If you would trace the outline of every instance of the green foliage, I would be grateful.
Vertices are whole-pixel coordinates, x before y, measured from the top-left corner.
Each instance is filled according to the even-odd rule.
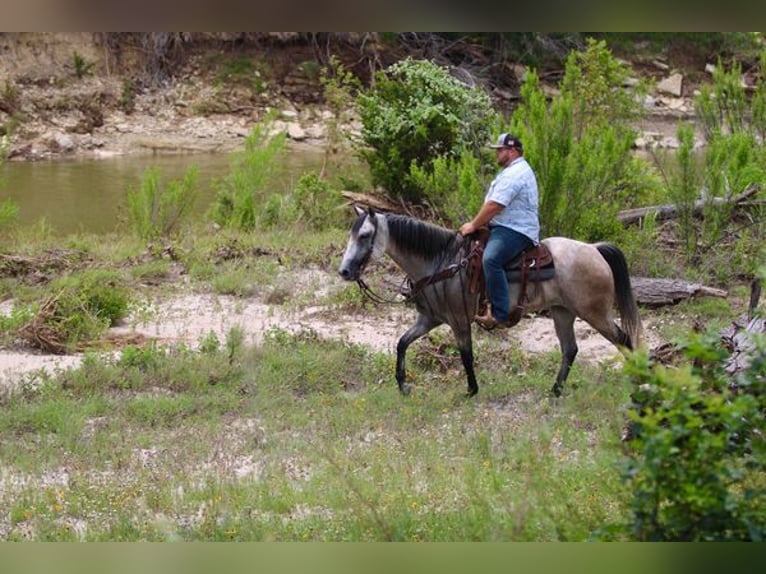
[[[445,219],[448,225],[456,226],[469,219],[480,209],[487,188],[479,176],[482,171],[481,160],[468,150],[462,149],[457,157],[440,157],[435,159],[431,170],[427,170],[414,163],[411,167],[411,179],[424,193],[435,212]]]
[[[18,205],[10,198],[7,198],[0,201],[0,231],[2,231],[12,222],[16,219],[19,209]],[[2,181],[0,181],[0,185],[2,185]]]
[[[713,85],[702,87],[701,93],[695,100],[695,107],[707,140],[703,154],[694,150],[694,128],[689,124],[680,124],[677,134],[680,145],[677,154],[664,156],[674,158],[674,162],[668,162],[669,176],[665,177],[668,198],[679,208],[678,224],[687,262],[699,262],[703,258],[715,260],[710,254],[722,240],[731,235],[734,203],[733,199],[745,191],[766,186],[766,156],[761,142],[766,129],[766,82],[759,82],[752,100],[748,98],[740,81],[741,65],[735,62],[727,72],[720,61],[713,74]],[[743,229],[737,242],[741,244],[744,236],[750,233],[750,229]],[[759,225],[758,213],[753,212],[753,225]],[[722,245],[722,250],[731,251],[730,245]],[[750,266],[742,272],[752,273],[754,269]]]
[[[700,93],[695,99],[694,103],[698,120],[708,139],[726,132],[737,132],[747,129],[748,123],[746,117],[748,106],[744,88],[741,82],[741,64],[735,61],[727,71],[719,58],[718,62],[713,73],[713,84],[701,86]]]
[[[140,238],[152,240],[161,237],[167,237],[177,234],[192,211],[198,192],[197,176],[198,172],[196,167],[191,167],[182,179],[169,181],[163,186],[160,182],[161,171],[157,168],[151,168],[146,171],[138,189],[129,189],[127,193],[127,204],[132,226]]]
[[[674,161],[667,166],[667,172],[665,176],[668,197],[678,210],[678,223],[679,235],[683,243],[686,256],[689,260],[695,253],[698,239],[694,216],[695,203],[698,197],[702,181],[702,168],[699,157],[694,151],[694,126],[689,123],[683,122],[678,124],[677,135],[679,143],[678,151],[673,155]]]
[[[77,51],[73,51],[72,59],[72,63],[74,68],[75,74],[80,79],[87,75],[91,75],[93,71],[94,63],[92,62],[87,62]]]
[[[705,150],[703,187],[706,199],[716,198],[719,202],[707,202],[703,209],[702,225],[700,233],[704,248],[709,248],[723,238],[727,230],[731,228],[734,204],[733,199],[740,194],[752,188],[762,189],[766,188],[766,150],[757,140],[755,135],[748,130],[724,135],[713,136]]]
[[[20,104],[20,89],[16,83],[9,80],[4,80],[3,87],[0,91],[0,107],[8,113],[12,113],[16,112]]]
[[[99,338],[105,331],[127,315],[130,298],[130,293],[119,273],[106,270],[90,270],[63,277],[52,282],[48,289],[49,296],[42,302],[35,318],[23,329],[34,339],[45,342],[49,350],[56,351],[75,349]]]
[[[131,78],[127,78],[122,81],[121,92],[119,103],[120,108],[127,114],[129,114],[133,112],[135,108],[135,100],[137,89],[135,82]]]
[[[751,100],[751,123],[753,130],[760,141],[766,141],[766,82],[760,80],[756,86],[756,90]],[[760,59],[760,70],[766,70],[766,51],[762,51]]]
[[[345,154],[349,137],[343,127],[351,122],[352,115],[355,111],[355,96],[361,88],[361,84],[358,78],[344,68],[339,59],[333,54],[327,66],[322,68],[320,72],[320,82],[323,88],[324,101],[331,115],[326,122],[327,134],[325,146],[325,156],[322,172],[325,173],[328,168],[339,171],[337,158]]]
[[[114,271],[97,269],[70,275],[53,282],[50,289],[54,292],[63,293],[73,298],[72,309],[78,306],[99,320],[103,321],[107,327],[114,326],[127,315],[130,294],[120,274]]]
[[[480,89],[469,87],[450,75],[447,70],[429,61],[408,59],[396,63],[377,75],[374,86],[357,97],[362,125],[362,145],[358,151],[361,158],[368,164],[374,184],[380,186],[395,198],[417,203],[429,199],[412,178],[412,165],[430,172],[436,159],[442,157],[456,157],[462,149],[472,149],[478,155],[479,149],[489,141],[495,115],[488,95]]]
[[[273,136],[273,124],[276,116],[272,114],[254,128],[246,139],[244,152],[235,155],[229,174],[218,183],[218,192],[212,208],[212,214],[214,221],[223,227],[233,228],[245,231],[252,230],[259,226],[263,216],[268,222],[271,212],[268,206],[261,210],[261,205],[269,199],[267,191],[274,178],[279,162],[279,157],[284,151],[286,135],[283,131]]]
[[[763,540],[766,533],[766,443],[762,434],[766,409],[766,341],[762,337],[754,337],[755,347],[751,364],[731,381],[724,368],[728,354],[717,337],[693,336],[685,346],[684,352],[688,365],[677,369],[650,365],[645,355],[634,355],[626,368],[634,384],[632,420],[634,437],[630,443],[631,455],[627,460],[625,476],[633,496],[631,504],[632,523],[625,528],[633,539],[645,541]]]
[[[238,83],[247,82],[256,70],[253,59],[244,55],[229,58],[220,65],[217,74],[217,81],[222,83],[227,82]]]
[[[573,112],[574,132],[576,137],[581,136],[587,127],[611,125],[622,131],[630,131],[629,122],[640,117],[642,109],[636,97],[646,90],[646,86],[640,85],[630,90],[623,89],[630,74],[629,69],[614,57],[604,41],[588,38],[585,50],[571,52],[566,63],[565,74],[561,84],[562,95],[571,97],[574,103]]]
[[[0,340],[9,339],[3,342],[9,343],[15,338],[16,334],[21,327],[29,322],[34,317],[34,307],[30,305],[15,303],[9,315],[0,313]]]
[[[144,346],[138,346],[130,345],[122,349],[117,365],[123,368],[130,369],[135,369],[145,373],[157,368],[164,359],[164,350],[160,348],[155,344],[151,344]]]
[[[640,162],[631,153],[635,134],[630,126],[642,110],[634,95],[622,88],[627,72],[606,49],[603,42],[590,41],[585,52],[572,54],[568,60],[560,94],[549,103],[535,72],[529,72],[521,89],[523,103],[513,112],[510,130],[519,135],[525,145],[525,155],[537,174],[540,193],[540,217],[543,236],[562,235],[588,240],[615,239],[623,231],[612,215],[636,199],[650,184],[647,173],[636,165]]]
[[[320,179],[318,175],[313,173],[305,173],[298,181],[291,193],[296,209],[297,221],[313,230],[322,230],[339,225],[346,220],[346,215],[343,198],[339,191],[333,188],[326,180]]]

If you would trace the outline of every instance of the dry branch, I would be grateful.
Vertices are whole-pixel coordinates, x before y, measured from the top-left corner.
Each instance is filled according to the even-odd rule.
[[[766,334],[766,321],[763,317],[757,316],[757,307],[761,292],[761,284],[759,279],[754,279],[751,285],[751,294],[748,312],[725,328],[720,331],[720,340],[730,353],[724,367],[726,372],[732,379],[732,385],[736,384],[733,379],[734,375],[748,367],[756,348],[753,339],[753,335]],[[651,350],[650,357],[652,361],[664,364],[671,364],[677,361],[682,354],[682,348],[674,343],[667,343]],[[701,331],[703,326],[695,325],[694,330]]]
[[[650,216],[654,216],[656,220],[661,221],[674,218],[679,215],[679,209],[676,205],[670,204],[665,204],[624,210],[617,213],[616,217],[625,226],[640,222],[645,217]],[[697,200],[694,205],[693,210],[693,215],[701,215],[704,209],[711,205],[735,205],[742,206],[752,204],[745,201],[760,190],[760,185],[751,185],[740,194],[729,199],[720,198],[716,197],[705,200]],[[752,202],[753,205],[760,205],[762,202]]]

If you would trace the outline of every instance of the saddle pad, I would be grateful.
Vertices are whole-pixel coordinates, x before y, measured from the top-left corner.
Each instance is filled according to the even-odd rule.
[[[549,280],[555,276],[555,269],[552,255],[545,245],[542,243],[534,247],[523,252],[505,267],[507,277],[509,282],[514,283],[520,283],[522,280],[522,274],[521,265],[523,261],[527,267],[525,273],[527,281],[534,282]]]
[[[555,268],[551,264],[550,266],[542,268],[538,270],[533,268],[527,271],[527,282],[539,282],[548,280],[555,277]],[[506,270],[506,276],[509,283],[521,283],[521,270],[517,267],[516,269]]]

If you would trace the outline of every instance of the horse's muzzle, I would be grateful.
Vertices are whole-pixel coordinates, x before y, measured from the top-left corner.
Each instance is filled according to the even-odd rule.
[[[338,272],[342,279],[346,281],[353,281],[357,279],[358,275],[353,272],[347,267],[341,267]]]

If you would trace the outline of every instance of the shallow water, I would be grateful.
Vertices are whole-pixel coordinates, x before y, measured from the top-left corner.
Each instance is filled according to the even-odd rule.
[[[128,155],[99,159],[62,160],[35,162],[6,162],[0,168],[0,200],[10,198],[19,206],[18,223],[24,226],[34,224],[43,219],[55,234],[65,235],[80,232],[101,234],[116,230],[125,214],[125,203],[128,190],[138,188],[147,170],[151,168],[159,169],[162,181],[182,178],[191,167],[196,166],[198,173],[198,195],[195,205],[195,216],[202,219],[216,195],[216,183],[228,173],[232,160],[231,154]],[[322,150],[309,150],[290,151],[284,156],[285,167],[276,185],[278,189],[286,190],[298,180],[303,173],[320,168],[323,156]]]

